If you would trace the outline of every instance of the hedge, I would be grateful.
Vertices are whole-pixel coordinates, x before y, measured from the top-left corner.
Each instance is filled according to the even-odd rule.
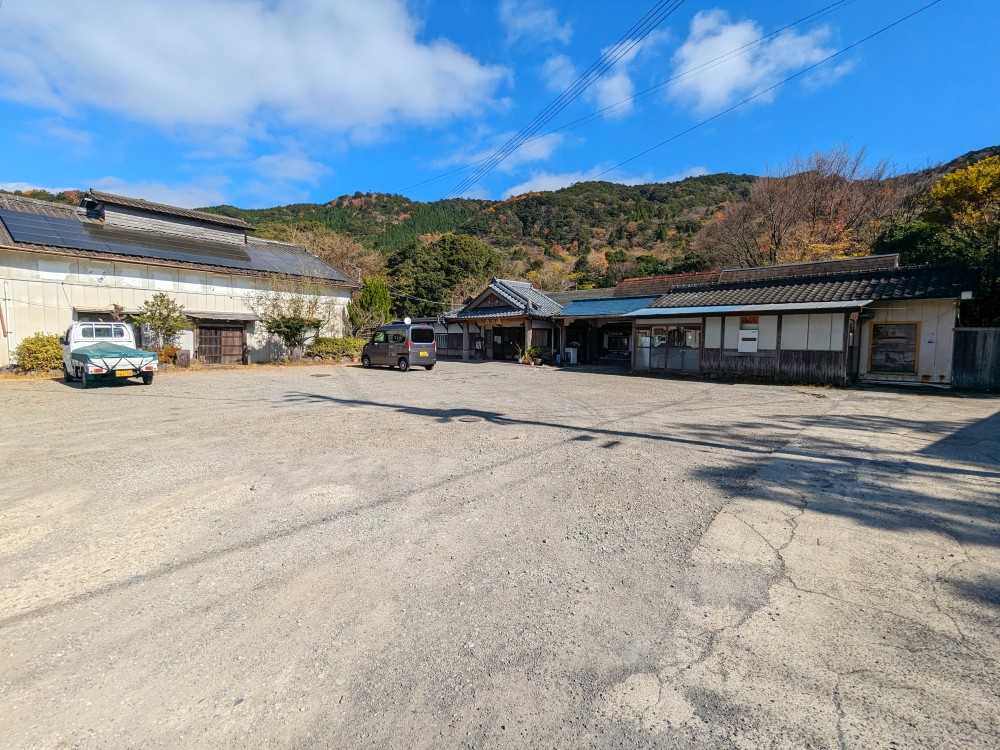
[[[63,364],[63,347],[59,340],[59,335],[39,332],[21,341],[14,351],[18,369],[27,372],[33,371],[42,372],[61,369]]]
[[[340,338],[328,337],[317,337],[307,349],[307,356],[325,359],[340,359],[346,357],[359,356],[365,343],[365,339],[354,337],[344,337]]]

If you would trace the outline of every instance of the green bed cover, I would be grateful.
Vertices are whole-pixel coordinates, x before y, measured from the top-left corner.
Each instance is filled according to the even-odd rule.
[[[150,360],[155,361],[159,359],[157,353],[140,350],[110,342],[99,342],[74,350],[71,354],[71,359],[85,364],[92,363],[96,360],[115,359],[141,360],[146,361]]]

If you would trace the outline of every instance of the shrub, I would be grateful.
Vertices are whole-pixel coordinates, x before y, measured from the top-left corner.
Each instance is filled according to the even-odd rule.
[[[354,337],[317,337],[309,347],[307,353],[308,357],[319,357],[323,359],[339,359],[345,357],[359,356],[365,343],[365,339]]]
[[[179,351],[180,351],[179,347],[168,345],[169,346],[164,346],[157,350],[158,359],[161,364],[165,363],[170,364],[176,364],[176,358]]]
[[[41,372],[57,369],[61,369],[63,360],[63,347],[60,343],[58,335],[39,332],[21,341],[15,350],[15,356],[18,368],[23,371],[36,371]]]

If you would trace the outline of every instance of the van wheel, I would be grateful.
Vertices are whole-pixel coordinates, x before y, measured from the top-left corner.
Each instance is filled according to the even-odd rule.
[[[426,365],[425,368],[428,371],[432,370],[434,366],[433,364],[429,365]]]
[[[361,359],[361,363],[364,368],[371,368],[371,361],[369,355],[363,355]]]
[[[68,370],[64,363],[63,368],[63,372],[64,382],[69,383],[73,382],[74,378],[72,374]]]
[[[401,372],[406,372],[409,368],[409,361],[405,358],[400,358],[398,361],[398,367]]]

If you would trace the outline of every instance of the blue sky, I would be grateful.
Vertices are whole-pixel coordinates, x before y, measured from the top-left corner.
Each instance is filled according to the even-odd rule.
[[[186,206],[228,203],[247,208],[324,201],[357,191],[398,192],[419,200],[436,200],[459,188],[463,172],[436,178],[488,156],[541,111],[655,5],[655,0],[238,0],[107,0],[88,8],[55,0],[3,0],[0,15],[0,188],[95,188]],[[906,172],[1000,142],[1000,44],[1000,4],[983,0],[944,0],[911,20],[739,109],[622,166],[616,166],[926,4],[931,0],[854,0],[734,55],[734,51],[829,5],[833,0],[776,0],[765,3],[688,0],[543,129],[542,134],[612,106],[582,125],[530,142],[461,194],[489,198],[560,187],[595,177],[628,183],[657,182],[717,171],[763,173],[795,156],[847,143]],[[677,76],[681,79],[632,102],[630,97]]]

